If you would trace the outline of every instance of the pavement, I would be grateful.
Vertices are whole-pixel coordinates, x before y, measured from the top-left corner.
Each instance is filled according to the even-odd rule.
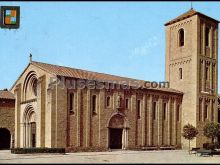
[[[82,163],[86,164],[99,163],[149,163],[169,163],[173,164],[184,163],[209,163],[207,164],[216,163],[220,163],[220,156],[217,155],[212,157],[208,157],[197,156],[194,154],[189,155],[188,151],[184,150],[169,150],[147,151],[139,151],[119,150],[115,150],[111,152],[83,152],[77,153],[55,154],[11,154],[9,150],[0,150],[0,163],[55,163],[53,164],[60,163]]]

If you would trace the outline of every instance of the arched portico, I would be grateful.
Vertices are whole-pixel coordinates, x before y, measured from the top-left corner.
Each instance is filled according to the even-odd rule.
[[[23,119],[23,124],[24,124],[23,128],[24,146],[25,148],[36,147],[36,118],[34,110],[32,106],[30,105],[28,105],[25,109]]]
[[[113,114],[108,122],[108,147],[111,149],[127,149],[128,145],[128,131],[129,125],[128,127],[128,122],[124,114],[120,113],[116,113],[114,114]]]

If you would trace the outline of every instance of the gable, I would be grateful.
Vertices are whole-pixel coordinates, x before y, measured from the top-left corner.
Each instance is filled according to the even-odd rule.
[[[32,72],[36,73],[37,78],[38,77],[42,77],[41,76],[45,75],[49,77],[51,77],[55,75],[51,74],[44,70],[36,66],[31,63],[28,64],[28,65],[21,74],[12,86],[10,90],[13,94],[14,92],[14,91],[17,85],[20,84],[21,84],[22,88],[23,91],[23,88],[24,82],[29,73]]]

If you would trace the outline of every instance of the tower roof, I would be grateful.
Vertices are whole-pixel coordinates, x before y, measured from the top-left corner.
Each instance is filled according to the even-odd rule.
[[[165,26],[172,24],[185,19],[191,17],[195,15],[199,15],[212,20],[213,21],[217,22],[218,24],[219,22],[219,21],[212,18],[208,16],[196,11],[192,8],[191,9],[177,17],[178,18],[173,19],[165,24]]]

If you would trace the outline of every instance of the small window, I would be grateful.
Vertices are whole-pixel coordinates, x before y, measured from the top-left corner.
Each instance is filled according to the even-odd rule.
[[[184,78],[182,76],[182,68],[179,68],[179,79],[180,79]]]
[[[198,120],[201,121],[201,115],[202,105],[202,101],[199,102],[199,107]]]
[[[156,120],[156,102],[153,102],[152,112],[153,120]]]
[[[214,107],[212,103],[211,112],[211,121],[214,121]]]
[[[129,105],[129,99],[125,99],[125,108],[128,109]]]
[[[92,98],[92,113],[95,114],[96,114],[97,110],[96,112],[96,95],[93,95]]]
[[[69,98],[69,106],[70,104],[69,110],[71,114],[74,113],[74,93],[70,93]]]
[[[209,77],[209,69],[210,68],[206,67],[206,72],[205,77],[207,81]]]
[[[141,101],[139,100],[137,100],[137,115],[138,119],[140,119],[141,113]]]
[[[204,116],[204,120],[208,118],[208,105],[205,105]]]
[[[208,46],[209,46],[209,36],[210,30],[207,26],[205,29],[205,45]]]
[[[163,119],[166,120],[166,103],[163,103]]]
[[[110,107],[110,96],[107,96],[106,101],[106,106],[109,107]]]
[[[179,31],[179,45],[180,47],[184,46],[184,31],[185,30],[181,29]]]
[[[178,104],[177,106],[176,115],[176,119],[179,123],[180,117],[180,112],[179,114],[180,110],[180,106]]]

